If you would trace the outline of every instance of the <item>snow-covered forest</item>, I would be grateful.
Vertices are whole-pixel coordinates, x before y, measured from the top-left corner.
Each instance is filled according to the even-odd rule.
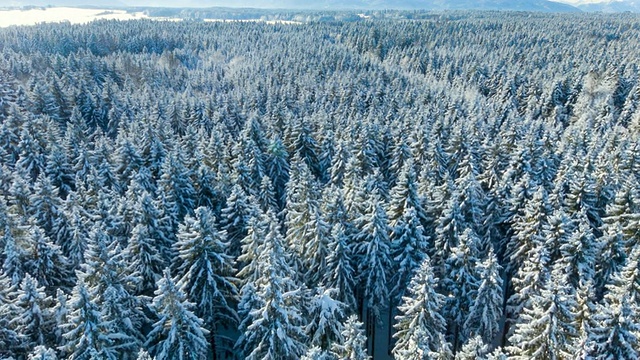
[[[530,13],[407,13],[421,20],[317,21],[299,24],[216,22],[99,21],[86,25],[54,24],[0,29],[0,359],[368,359],[638,359],[640,347],[640,18],[634,15],[546,15]]]

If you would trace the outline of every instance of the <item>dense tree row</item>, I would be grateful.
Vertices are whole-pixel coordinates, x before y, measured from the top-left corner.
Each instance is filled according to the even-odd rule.
[[[366,359],[373,350],[379,324],[390,322],[394,330],[388,353],[399,359],[516,359],[637,358],[640,348],[640,83],[639,70],[640,19],[632,16],[452,13],[417,21],[336,22],[277,25],[254,23],[95,22],[81,27],[64,24],[0,29],[0,335],[0,359],[189,359],[202,357],[265,359]]]

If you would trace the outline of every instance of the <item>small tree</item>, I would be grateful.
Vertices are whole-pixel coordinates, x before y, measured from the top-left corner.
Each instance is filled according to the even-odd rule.
[[[332,351],[338,359],[361,360],[368,360],[371,358],[367,353],[367,339],[363,329],[363,324],[359,321],[355,315],[351,315],[345,323],[342,335],[344,339],[344,343],[335,343],[332,347]]]

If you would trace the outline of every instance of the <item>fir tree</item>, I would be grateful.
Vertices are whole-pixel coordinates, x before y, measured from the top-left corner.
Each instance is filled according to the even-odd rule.
[[[470,338],[462,347],[460,351],[455,354],[455,360],[486,360],[489,352],[489,345],[485,344],[481,336],[475,336],[477,337]]]
[[[20,312],[18,307],[15,304],[15,298],[14,298],[16,286],[11,284],[11,281],[4,273],[0,272],[0,356],[10,358],[17,355],[16,352],[22,342],[22,339],[16,331],[16,325],[11,323],[18,317]]]
[[[572,346],[577,335],[575,324],[575,312],[576,303],[567,280],[560,267],[556,266],[551,276],[545,283],[539,294],[535,294],[524,308],[520,320],[516,325],[514,334],[510,339],[512,346],[506,348],[514,359],[528,359],[573,358],[575,351]]]
[[[153,325],[146,342],[145,346],[149,347],[157,360],[172,359],[184,360],[189,359],[193,360],[202,358],[210,351],[206,337],[208,331],[202,327],[203,321],[193,313],[194,304],[188,301],[184,293],[180,290],[172,279],[168,270],[165,270],[163,277],[159,279],[153,300],[152,309],[157,313],[159,320]]]
[[[294,282],[295,273],[288,263],[287,254],[284,249],[282,237],[277,221],[271,221],[264,242],[260,247],[257,259],[259,277],[255,279],[255,295],[250,303],[256,307],[251,309],[247,315],[249,320],[245,319],[246,328],[236,343],[236,347],[241,348],[248,359],[296,359],[303,355],[306,351],[300,306],[301,292],[299,285]],[[273,215],[268,216],[273,219]]]
[[[78,281],[72,292],[69,302],[71,311],[66,324],[62,325],[63,329],[65,330],[64,337],[66,341],[62,349],[63,353],[70,359],[93,359],[97,357],[107,359],[118,359],[118,353],[112,346],[117,335],[110,331],[109,323],[103,321],[99,307],[92,300],[93,296],[89,292],[86,285],[82,279],[78,279]]]
[[[469,338],[477,336],[480,336],[485,343],[491,344],[495,336],[497,336],[501,330],[500,321],[502,317],[504,296],[503,295],[503,281],[500,274],[501,268],[495,255],[490,248],[487,258],[476,265],[476,270],[479,276],[479,284],[470,307],[468,315],[463,327]]]
[[[397,330],[394,336],[397,340],[392,352],[398,357],[405,359],[421,359],[431,357],[431,353],[439,352],[441,345],[440,335],[444,333],[446,323],[441,314],[445,301],[444,296],[436,292],[437,279],[434,274],[429,258],[427,257],[416,271],[409,285],[407,295],[403,297],[403,303],[399,307],[400,315],[396,316],[396,322],[394,326]]]
[[[357,251],[360,277],[360,281],[364,286],[363,290],[364,302],[376,320],[389,300],[388,293],[387,280],[392,262],[390,252],[388,219],[384,210],[382,200],[375,190],[367,201],[365,212],[360,220],[361,226],[360,230],[356,237],[358,243]]]
[[[314,296],[311,300],[308,311],[310,320],[306,330],[309,339],[312,346],[317,346],[326,351],[330,350],[333,343],[342,343],[343,339],[342,337],[343,327],[342,323],[345,313],[345,304],[335,299],[337,290],[329,288],[318,287]]]
[[[349,240],[342,225],[338,223],[333,226],[332,233],[332,241],[329,245],[330,252],[327,258],[327,268],[323,275],[323,282],[329,288],[335,289],[337,293],[337,298],[353,311],[356,309],[356,302],[354,294],[356,276],[353,263],[353,248],[349,244]]]
[[[370,360],[370,356],[367,353],[367,338],[363,329],[363,324],[359,321],[355,315],[351,315],[346,321],[344,325],[344,329],[341,336],[345,339],[343,343],[335,343],[332,348],[332,351],[338,359],[361,360]]]
[[[31,349],[37,346],[46,345],[47,335],[53,328],[52,320],[50,311],[52,303],[51,298],[45,294],[45,290],[44,286],[39,286],[38,281],[26,273],[19,289],[14,296],[15,300],[14,304],[20,312],[18,316],[10,322],[10,325],[15,325],[16,332],[21,336],[24,349]]]
[[[178,240],[174,245],[180,261],[175,274],[178,288],[196,305],[194,313],[204,321],[204,327],[210,332],[212,351],[217,352],[217,338],[224,328],[230,328],[239,321],[231,301],[237,297],[237,290],[232,277],[235,273],[233,258],[225,252],[228,247],[226,232],[217,230],[215,217],[208,208],[200,207],[195,210],[195,217],[187,216],[184,223],[180,225],[177,236]]]
[[[128,266],[128,273],[133,276],[139,276],[141,280],[138,284],[136,291],[141,294],[151,294],[155,288],[157,279],[160,275],[164,262],[156,243],[149,230],[149,228],[142,224],[138,224],[133,230],[127,246],[124,250],[124,256]]]
[[[466,339],[466,334],[464,330],[464,325],[468,318],[469,314],[469,310],[473,303],[478,292],[480,277],[476,270],[480,259],[478,258],[479,252],[480,241],[477,235],[470,229],[466,229],[459,240],[458,246],[451,249],[451,254],[446,263],[446,276],[444,279],[444,287],[448,294],[445,314],[448,318],[449,332],[453,334],[452,348],[457,351],[461,345]]]
[[[40,346],[37,346],[32,350],[28,356],[27,360],[57,360],[58,358],[56,353],[55,350],[42,345],[38,345]]]

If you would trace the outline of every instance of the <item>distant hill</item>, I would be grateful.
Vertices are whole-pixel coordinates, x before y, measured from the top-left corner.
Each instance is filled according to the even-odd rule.
[[[604,1],[599,3],[584,4],[580,4],[575,6],[584,11],[591,12],[604,12],[609,13],[630,11],[631,12],[640,12],[640,1],[630,0],[626,0],[622,1],[618,0],[612,0],[608,1]]]
[[[118,7],[124,7],[129,5],[127,2],[118,0],[9,0],[5,3],[4,1],[0,1],[0,7],[7,5],[12,7],[33,6],[42,6],[71,7],[87,6],[107,8]]]
[[[220,6],[231,7],[281,8],[298,9],[320,9],[324,10],[333,9],[389,9],[412,10],[462,10],[466,9],[481,10],[535,11],[548,12],[572,12],[580,11],[571,5],[545,0],[416,0],[320,0],[311,2],[296,0],[245,0],[241,1],[209,0],[184,0],[180,1],[170,0],[123,0],[130,5],[141,6],[194,7]]]

